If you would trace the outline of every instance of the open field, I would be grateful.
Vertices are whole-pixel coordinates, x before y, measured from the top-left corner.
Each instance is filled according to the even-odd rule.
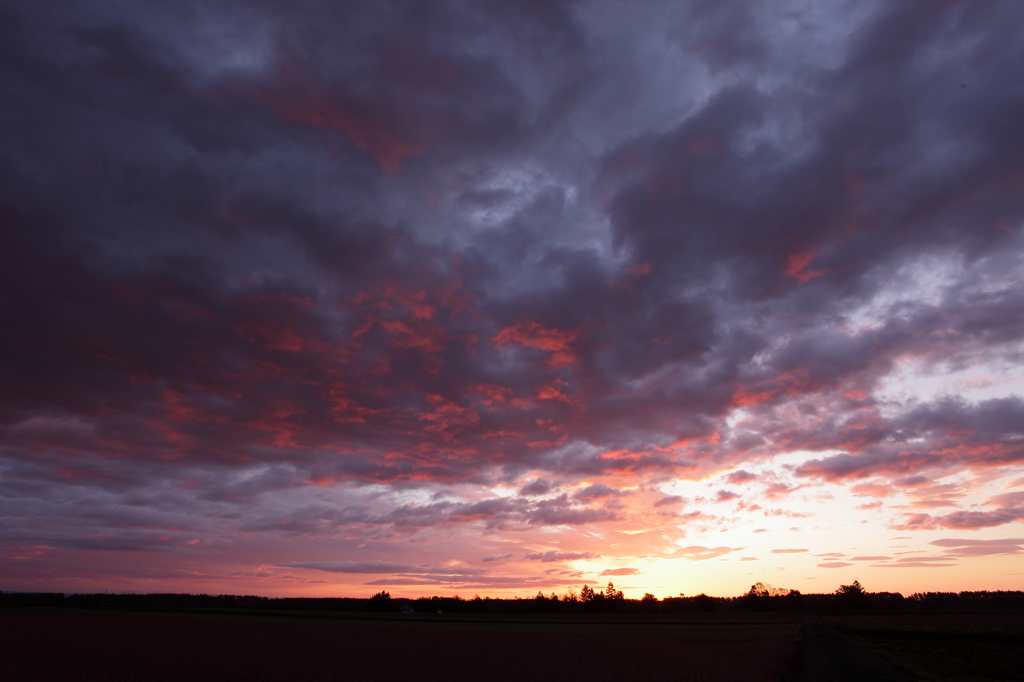
[[[833,627],[870,647],[896,666],[924,680],[959,682],[1015,681],[1024,679],[1024,615],[1018,614],[862,614],[825,616],[824,620]]]
[[[0,673],[4,680],[240,680],[559,680],[670,680],[777,681],[785,678],[796,656],[800,616],[781,614],[702,614],[627,618],[611,615],[569,618],[554,616],[385,615],[235,614],[216,612],[57,611],[8,609],[0,613],[0,629],[6,647]]]

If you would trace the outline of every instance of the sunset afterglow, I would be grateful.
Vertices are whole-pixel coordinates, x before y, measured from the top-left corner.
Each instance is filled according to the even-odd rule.
[[[614,584],[628,596],[741,595],[756,581],[813,594],[858,580],[871,591],[1021,590],[1024,582],[1024,12],[1020,2],[582,2],[504,3],[28,3],[5,11],[0,206],[0,590],[344,596],[533,596]]]

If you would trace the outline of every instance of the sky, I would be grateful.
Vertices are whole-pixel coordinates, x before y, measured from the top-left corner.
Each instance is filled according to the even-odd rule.
[[[533,596],[613,583],[629,596],[742,595],[755,581],[804,592],[830,592],[857,579],[871,592],[1024,589],[1024,5],[1017,0],[552,2],[81,1],[0,1],[0,575],[2,591],[227,593],[275,596]]]

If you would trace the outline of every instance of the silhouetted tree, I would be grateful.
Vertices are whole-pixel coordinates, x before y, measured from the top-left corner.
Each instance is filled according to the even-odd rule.
[[[869,608],[870,604],[865,589],[856,579],[851,585],[841,585],[839,589],[834,593],[836,606],[841,609],[851,609],[856,610]]]
[[[584,585],[581,589],[579,597],[581,602],[593,602],[596,597],[595,592],[588,585]]]
[[[624,593],[620,590],[616,590],[613,583],[610,581],[607,586],[604,593],[604,598],[615,601],[624,601]]]
[[[533,611],[539,613],[552,613],[556,612],[558,604],[558,597],[554,594],[551,595],[550,599],[539,590],[534,600]]]
[[[768,597],[771,593],[771,587],[767,586],[760,582],[753,584],[746,595],[748,597]]]
[[[784,588],[776,588],[769,584],[757,582],[750,589],[739,601],[743,609],[754,611],[771,611],[790,610],[792,602],[782,600],[793,592]]]
[[[386,591],[382,591],[371,596],[366,605],[366,610],[373,612],[390,612],[395,611],[397,607],[392,600],[390,594]]]
[[[653,612],[657,610],[658,599],[653,594],[649,593],[645,593],[641,599],[641,609],[646,612]]]
[[[758,582],[753,585],[745,596],[752,597],[781,597],[789,594],[790,590],[783,588],[776,588],[769,584]]]

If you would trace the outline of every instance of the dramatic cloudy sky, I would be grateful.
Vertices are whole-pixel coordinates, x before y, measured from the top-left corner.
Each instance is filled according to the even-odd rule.
[[[813,593],[858,579],[872,590],[1020,589],[1024,582],[1024,7],[1019,1],[523,2],[82,2],[0,3],[0,590],[158,591],[365,596],[384,588],[394,594],[529,595],[615,581],[628,595],[739,594],[757,580]]]

